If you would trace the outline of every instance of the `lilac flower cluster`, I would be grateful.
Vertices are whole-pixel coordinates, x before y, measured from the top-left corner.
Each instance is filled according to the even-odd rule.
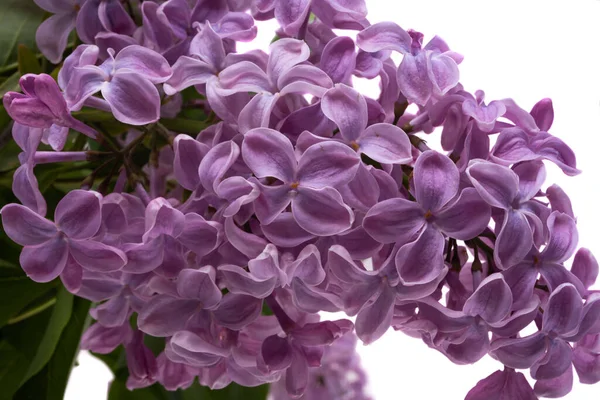
[[[7,236],[22,246],[21,266],[32,280],[43,283],[59,277],[70,292],[98,303],[90,313],[96,321],[85,333],[81,347],[102,354],[124,345],[130,374],[127,384],[131,390],[158,382],[169,390],[188,387],[196,378],[205,386],[222,389],[232,381],[247,387],[273,382],[273,398],[364,398],[365,379],[354,353],[353,331],[366,345],[379,339],[390,327],[419,339],[457,364],[472,364],[488,354],[505,366],[476,385],[466,399],[561,397],[571,391],[574,367],[582,384],[600,382],[600,293],[590,289],[598,274],[598,263],[586,248],[577,249],[577,222],[567,194],[555,184],[544,189],[547,160],[569,175],[578,174],[574,152],[562,141],[549,133],[554,113],[550,99],[542,99],[529,113],[509,98],[485,103],[483,91],[467,92],[458,81],[461,57],[437,36],[423,46],[423,34],[388,23],[369,24],[364,0],[181,0],[130,2],[111,0],[36,0],[39,6],[54,14],[38,28],[38,46],[51,62],[60,62],[73,27],[82,43],[63,62],[57,81],[45,74],[21,77],[22,93],[6,93],[3,104],[15,122],[12,135],[22,150],[12,189],[22,204],[8,204],[0,211]],[[51,222],[33,170],[38,163],[97,161],[113,157],[119,172],[98,184],[93,175],[59,202]],[[207,112],[209,126],[194,137],[163,126],[161,121],[199,104]],[[255,21],[273,18],[281,25],[268,51],[236,52],[236,41],[251,41],[256,35]],[[83,107],[109,113],[130,129],[114,137],[72,116]],[[86,135],[109,151],[64,151],[71,129]],[[373,100],[352,88],[352,77],[380,79],[380,96]],[[164,338],[164,351],[157,357],[144,345],[144,335]],[[130,154],[144,146],[152,148],[145,166],[132,165]],[[422,136],[440,129],[442,153],[428,148]],[[356,320],[321,321],[320,312],[344,312]],[[184,102],[181,95],[192,87],[202,96],[197,102]],[[528,369],[536,383],[532,389],[518,369]],[[335,34],[339,29],[357,31],[356,40]],[[394,51],[403,55],[399,66],[390,57]],[[533,323],[537,330],[528,336],[521,332]]]

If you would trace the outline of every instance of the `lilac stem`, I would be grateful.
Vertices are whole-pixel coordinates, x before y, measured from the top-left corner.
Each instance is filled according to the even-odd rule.
[[[83,151],[67,152],[41,151],[36,151],[34,157],[34,162],[37,164],[43,164],[61,162],[67,162],[86,161],[88,158],[87,152]]]

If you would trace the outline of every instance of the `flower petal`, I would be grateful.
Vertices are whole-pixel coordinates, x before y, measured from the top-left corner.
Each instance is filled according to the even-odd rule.
[[[189,269],[183,269],[179,274],[177,280],[177,292],[182,298],[198,300],[202,305],[202,309],[212,309],[216,308],[221,300],[222,296],[221,290],[217,286],[215,282],[215,272],[213,268],[208,265],[197,270]]]
[[[143,332],[156,337],[164,337],[171,336],[177,332],[183,330],[187,322],[198,309],[198,301],[177,299],[167,295],[156,295],[150,299],[139,313],[137,323],[139,329]]]
[[[209,151],[208,146],[195,140],[187,135],[182,134],[175,137],[173,142],[174,158],[173,167],[175,176],[180,184],[185,188],[192,191],[200,184],[199,175],[199,166],[202,159]]]
[[[407,286],[427,283],[436,279],[445,270],[443,253],[445,241],[443,235],[433,227],[427,226],[414,241],[403,245],[398,251],[395,258],[395,263],[401,282]]]
[[[113,76],[112,80],[102,88],[102,93],[107,102],[111,105],[111,109],[116,119],[126,124],[139,125],[144,125],[158,120],[160,116],[160,96],[157,89],[150,81],[135,73],[131,72],[121,72]]]
[[[433,52],[428,54],[427,73],[437,95],[444,95],[458,84],[459,80],[459,70],[456,61],[448,55],[444,54],[437,54]]]
[[[419,105],[424,105],[428,102],[432,95],[433,86],[430,79],[428,69],[428,61],[426,52],[421,52],[414,56],[409,53],[405,54],[398,69],[396,78],[401,92],[409,101]]]
[[[245,133],[242,145],[242,157],[248,166],[258,178],[274,177],[286,183],[294,183],[296,166],[297,165],[292,144],[284,135],[274,130],[265,128],[257,128]]]
[[[57,227],[67,235],[70,239],[83,239],[90,238],[98,232],[101,224],[101,200],[102,196],[98,193],[92,191],[78,190],[73,190],[66,195],[58,204],[55,211],[55,219]]]
[[[310,146],[303,154],[298,162],[297,177],[301,187],[309,187],[315,189],[336,187],[350,182],[354,177],[360,164],[360,160],[356,153],[349,147],[338,142],[328,141]]]
[[[240,149],[236,143],[232,141],[225,141],[213,147],[204,157],[200,163],[198,170],[200,182],[204,188],[216,194],[218,187],[225,175],[238,158],[240,153]]]
[[[273,95],[267,92],[257,93],[244,108],[243,108],[238,117],[238,124],[240,133],[245,133],[251,130],[251,129],[263,127],[268,128],[272,113],[279,98],[279,94]]]
[[[286,272],[290,280],[293,278],[297,278],[309,285],[314,286],[318,285],[324,281],[326,276],[325,272],[321,264],[321,258],[317,247],[311,244],[306,246],[300,253],[294,262],[289,267]]]
[[[288,206],[292,198],[291,193],[291,189],[288,185],[271,186],[267,186],[260,184],[260,194],[254,203],[255,215],[262,224],[271,224]]]
[[[138,74],[154,84],[166,82],[172,75],[172,71],[166,59],[158,53],[142,46],[136,45],[131,45],[120,51],[115,58],[114,67],[117,71],[117,75],[123,72],[132,72]]]
[[[320,68],[328,74],[334,83],[343,83],[347,82],[355,68],[356,64],[356,55],[354,42],[351,38],[344,36],[340,36],[333,39],[327,43],[322,52],[319,64]]]
[[[424,210],[437,211],[446,204],[457,194],[459,186],[459,172],[455,164],[446,156],[435,151],[426,151],[420,155],[415,164],[414,171],[414,179],[415,197]]]
[[[298,189],[298,195],[292,199],[292,212],[296,221],[304,230],[317,236],[329,236],[338,234],[350,228],[354,220],[354,215],[351,209],[344,204],[340,194],[334,189],[330,187],[326,187],[319,189],[314,189],[303,187]]]
[[[575,250],[578,240],[578,233],[575,221],[569,215],[558,212],[553,212],[548,219],[547,223],[550,235],[549,241],[541,254],[544,260],[560,263],[570,258]]]
[[[396,242],[402,244],[407,242],[421,229],[426,222],[423,209],[415,202],[399,198],[393,198],[378,203],[370,209],[363,220],[363,227],[369,235],[381,243],[392,243]]]
[[[541,188],[546,179],[546,170],[544,164],[541,160],[537,160],[533,161],[529,161],[520,163],[514,166],[513,170],[518,177],[519,185],[519,197],[521,201],[529,200],[535,196]]]
[[[599,270],[598,262],[591,252],[585,248],[580,248],[575,255],[572,266],[571,271],[584,285],[584,286],[588,288],[594,284],[598,276]]]
[[[241,61],[226,68],[218,74],[218,85],[215,89],[217,93],[223,96],[229,96],[236,93],[243,92],[253,92],[257,93],[274,91],[274,84],[272,84],[264,71],[260,67],[253,63],[248,61]]]
[[[268,240],[274,244],[286,248],[293,248],[315,237],[313,234],[309,233],[300,227],[294,218],[291,212],[281,212],[272,222],[267,225],[262,225],[261,228],[263,233]]]
[[[72,12],[62,13],[51,16],[40,24],[36,32],[36,42],[40,50],[48,60],[54,64],[59,64],[62,58],[63,53],[66,47],[69,35],[75,26],[76,16],[76,12]]]
[[[198,257],[202,257],[208,254],[217,247],[221,240],[222,232],[222,227],[219,223],[206,221],[204,218],[197,214],[193,213],[189,213],[185,215],[185,221],[183,230],[181,234],[177,236],[177,240],[190,250],[194,252]]]
[[[510,399],[527,400],[539,400],[533,391],[526,378],[522,373],[509,369],[502,371],[497,371],[486,378],[479,381],[475,387],[468,392],[465,400],[506,400]]]
[[[538,332],[534,334],[523,338],[518,338],[496,339],[491,344],[491,354],[506,366],[511,368],[522,369],[529,368],[542,358],[547,351],[548,345],[545,334]]]
[[[467,169],[467,173],[472,183],[483,199],[491,205],[495,207],[506,209],[512,206],[513,201],[517,197],[519,186],[518,176],[511,170],[505,167],[492,163],[479,161],[481,162],[472,162]]]
[[[493,274],[482,281],[475,291],[466,301],[462,310],[468,315],[475,316],[479,316],[485,321],[491,323],[497,323],[506,317],[510,312],[513,300],[511,290],[507,283],[504,280],[501,274]]]
[[[380,194],[379,186],[375,177],[370,172],[368,168],[362,163],[360,163],[356,175],[348,184],[337,188],[344,200],[346,204],[355,209],[362,212],[366,212],[378,202]]]
[[[394,307],[395,293],[390,287],[386,287],[381,293],[374,302],[361,310],[358,314],[356,320],[356,334],[366,345],[372,343],[383,335],[391,325]]]
[[[287,393],[294,398],[301,397],[307,388],[309,376],[309,370],[307,361],[304,355],[298,351],[294,351],[291,365],[286,371],[285,381]]]
[[[568,369],[572,370],[571,366],[572,360],[572,350],[570,345],[566,341],[560,340],[553,340],[545,357],[537,363],[531,368],[531,376],[535,379],[552,379],[560,377]]]
[[[276,335],[273,335],[266,338],[261,345],[261,355],[269,371],[279,371],[287,369],[291,365],[293,354],[292,349],[287,338],[280,337]]]
[[[364,96],[352,88],[342,84],[337,84],[336,86],[325,93],[321,101],[321,107],[324,114],[337,125],[343,138],[348,141],[356,141],[365,129],[368,121],[367,104]]]
[[[412,161],[411,145],[407,135],[403,130],[394,125],[386,123],[379,123],[369,126],[362,134],[359,141],[360,151],[376,161],[388,164],[406,164]]]
[[[450,237],[461,240],[466,240],[471,239],[484,231],[490,220],[491,214],[491,210],[488,204],[483,201],[475,189],[471,188],[465,188],[461,193],[458,199],[435,215],[435,224],[443,232]]]
[[[296,36],[305,22],[306,18],[310,11],[310,0],[287,0],[289,1],[277,2],[275,4],[275,18],[285,33],[291,36]]]
[[[103,70],[93,64],[80,67],[76,67],[65,89],[65,98],[70,109],[71,110],[79,110],[88,98],[102,89],[104,84],[109,78]]]
[[[58,234],[43,243],[35,246],[25,246],[21,252],[19,261],[21,266],[29,278],[36,282],[47,282],[51,281],[60,275],[64,270],[69,252],[66,240],[62,235]]]
[[[203,84],[216,75],[216,73],[212,66],[203,61],[187,56],[180,56],[172,67],[173,74],[164,85],[163,87],[166,94],[171,96],[191,86]]]
[[[503,223],[495,244],[494,260],[502,269],[506,269],[522,261],[532,248],[533,244],[533,235],[528,221],[524,214],[518,211],[512,210],[508,210],[505,214]]]
[[[256,320],[260,316],[262,308],[262,300],[247,295],[239,294],[229,293],[224,296],[218,308],[213,313],[215,320],[220,324],[230,329],[239,330]]]
[[[407,32],[395,23],[391,22],[382,22],[370,26],[357,34],[357,43],[358,47],[367,52],[371,53],[383,50],[394,50],[403,54],[411,51],[412,38]]]
[[[573,389],[573,369],[570,365],[560,376],[549,379],[540,379],[535,383],[534,388],[535,394],[542,397],[555,398],[559,398],[567,395]]]
[[[162,264],[164,256],[164,241],[162,235],[143,243],[135,243],[129,244],[123,247],[127,257],[127,263],[123,269],[126,272],[134,274],[143,274],[154,270]]]
[[[573,364],[579,377],[580,382],[586,384],[595,384],[600,382],[600,354],[588,350],[582,347],[577,347],[574,349],[573,360]]]
[[[310,54],[310,50],[307,44],[303,41],[290,38],[284,38],[272,43],[269,49],[270,51],[269,59],[267,67],[267,74],[271,82],[276,83],[281,75],[292,67],[308,59]]]
[[[90,240],[70,240],[69,245],[70,253],[77,262],[84,268],[91,271],[104,272],[116,271],[121,269],[127,264],[127,257],[124,252],[116,248],[103,243]]]
[[[57,232],[55,225],[30,209],[24,206],[17,204],[8,204],[1,209],[0,213],[2,217],[2,223],[4,232],[15,242],[23,246],[32,245],[38,245],[45,242],[54,236]]]
[[[275,276],[267,277],[257,277],[239,266],[225,264],[219,266],[219,273],[222,277],[229,292],[234,293],[247,295],[261,299],[268,297],[272,293],[276,286],[277,280]]]
[[[582,300],[576,288],[571,283],[565,283],[555,288],[552,293],[545,308],[542,321],[542,328],[543,332],[549,333],[553,332],[559,335],[565,335],[577,329],[581,321],[583,310]]]
[[[558,185],[554,184],[546,189],[546,196],[551,205],[552,211],[559,211],[564,213],[568,215],[573,218],[575,218],[573,211],[571,202],[567,194]]]

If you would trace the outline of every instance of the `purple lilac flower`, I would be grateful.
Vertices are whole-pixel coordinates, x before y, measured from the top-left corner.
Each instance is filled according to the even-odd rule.
[[[5,94],[4,106],[14,120],[13,138],[21,150],[12,190],[21,203],[5,205],[1,211],[4,232],[23,248],[19,263],[31,280],[45,283],[59,277],[68,291],[96,303],[89,312],[94,322],[82,336],[81,347],[104,355],[124,346],[129,372],[127,387],[132,390],[157,383],[171,391],[190,387],[197,378],[200,385],[219,390],[234,382],[245,387],[270,384],[273,399],[369,398],[365,391],[366,379],[355,353],[356,338],[368,345],[394,330],[415,337],[456,364],[471,364],[489,354],[504,367],[477,383],[465,400],[561,397],[571,390],[576,373],[583,384],[600,382],[600,294],[594,288],[599,266],[589,249],[578,248],[577,213],[567,193],[557,185],[546,186],[545,160],[554,163],[568,175],[579,174],[574,153],[565,142],[549,133],[555,115],[551,99],[542,99],[528,111],[509,98],[485,102],[482,89],[470,94],[459,82],[458,64],[463,60],[437,35],[423,47],[423,35],[390,22],[370,24],[363,0],[180,0],[132,2],[125,7],[119,0],[35,0],[52,15],[38,28],[38,46],[53,64],[61,61],[72,28],[84,44],[74,48],[58,70],[57,81],[45,74],[22,76],[22,92]],[[76,190],[66,191],[51,220],[43,218],[51,207],[36,179],[37,164],[84,162],[95,169]],[[253,40],[258,30],[253,21],[275,18],[281,27],[268,51],[237,52],[237,42]],[[380,79],[380,94],[373,100],[352,87],[353,78]],[[87,107],[80,113],[115,117],[94,130],[70,114]],[[430,150],[423,137],[440,127],[442,152]],[[74,142],[85,150],[66,151],[69,128],[85,134]],[[165,348],[156,356],[144,343],[146,336],[162,339]],[[343,312],[357,319],[321,320],[320,312]],[[188,120],[201,111],[206,114],[200,133],[189,129],[201,122]],[[357,39],[337,35],[336,29],[358,30]],[[520,370],[527,369],[536,382],[531,387]],[[109,164],[115,164],[107,177],[95,176]],[[389,57],[395,50],[403,55],[399,66]]]
[[[62,150],[65,144],[69,128],[77,130],[92,138],[96,138],[97,132],[93,129],[71,116],[65,100],[55,80],[47,74],[34,75],[26,74],[20,78],[19,84],[24,93],[9,92],[4,95],[3,99],[4,107],[12,118],[17,122],[28,127],[45,129],[47,141],[55,150]]]
[[[109,58],[99,66],[91,65],[82,66],[77,68],[67,86],[66,91],[68,103],[71,109],[79,109],[88,98],[99,91],[110,106],[113,113],[119,121],[135,125],[141,125],[157,121],[159,117],[160,103],[160,95],[154,84],[165,82],[172,74],[170,66],[162,56],[141,46],[133,45],[123,49],[115,56],[114,52],[109,51]]]
[[[463,60],[462,56],[449,50],[448,45],[439,37],[435,37],[422,49],[423,34],[411,30],[407,32],[393,22],[383,22],[371,26],[361,31],[357,37],[357,44],[363,50],[370,52],[375,52],[383,50],[392,50],[400,52],[404,57],[398,69],[397,76],[398,84],[401,91],[408,100],[424,106],[432,97],[439,97],[445,94],[458,83],[459,77],[458,64]]]
[[[484,230],[490,218],[490,210],[472,187],[464,189],[459,193],[459,173],[455,165],[449,158],[434,151],[428,151],[419,156],[414,168],[414,194],[416,202],[400,198],[390,199],[379,203],[369,210],[363,221],[364,228],[373,238],[382,243],[396,243],[401,247],[396,256],[396,266],[401,282],[411,285],[434,281],[444,269],[443,251],[444,245],[444,234],[457,239],[469,239],[476,236]]]
[[[255,211],[260,221],[267,225],[291,204],[293,217],[302,228],[314,234],[324,236],[336,234],[350,228],[353,221],[353,215],[351,209],[343,203],[340,195],[334,188],[350,181],[356,172],[359,160],[352,149],[339,143],[329,142],[312,145],[297,161],[291,141],[279,132],[263,128],[258,128],[246,133],[242,148],[242,156],[257,178],[271,177],[281,181],[282,185],[272,186],[261,185],[261,193],[255,204]],[[321,157],[323,153],[327,154],[326,158]]]
[[[100,206],[101,194],[80,190],[75,190],[66,195],[56,208],[54,223],[45,219],[24,206],[13,204],[6,205],[0,211],[5,231],[10,238],[24,247],[20,257],[21,265],[31,279],[38,282],[47,282],[64,273],[71,275],[70,270],[81,280],[81,267],[94,271],[107,272],[121,269],[127,262],[127,258],[121,250],[90,239],[97,233],[100,226]]]

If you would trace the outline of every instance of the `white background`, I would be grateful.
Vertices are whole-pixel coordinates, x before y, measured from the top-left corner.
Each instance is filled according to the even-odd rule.
[[[510,97],[528,111],[540,98],[549,97],[554,101],[555,119],[551,132],[565,141],[575,151],[582,174],[573,178],[565,177],[558,168],[550,167],[547,184],[558,183],[571,197],[578,222],[581,246],[588,247],[600,258],[598,198],[600,200],[600,138],[600,0],[565,1],[539,0],[472,1],[464,0],[366,0],[371,23],[389,20],[396,22],[405,29],[414,29],[425,33],[425,42],[437,34],[447,41],[451,49],[464,55],[466,60],[460,65],[461,81],[469,92],[482,88],[486,93],[486,101]],[[370,391],[376,400],[408,399],[438,399],[461,400],[476,382],[498,369],[501,365],[488,357],[473,366],[456,366],[439,353],[428,348],[421,342],[390,330],[382,339],[368,346],[359,348],[364,367],[369,375]],[[67,400],[105,400],[110,375],[104,364],[83,352],[72,374],[66,396]],[[576,379],[574,390],[564,399],[571,400],[600,399],[600,384],[595,386],[581,385]],[[259,38],[250,45],[240,46],[240,52],[257,47],[266,48],[277,25],[272,21],[259,24]],[[373,86],[357,81],[357,88],[375,97]]]

